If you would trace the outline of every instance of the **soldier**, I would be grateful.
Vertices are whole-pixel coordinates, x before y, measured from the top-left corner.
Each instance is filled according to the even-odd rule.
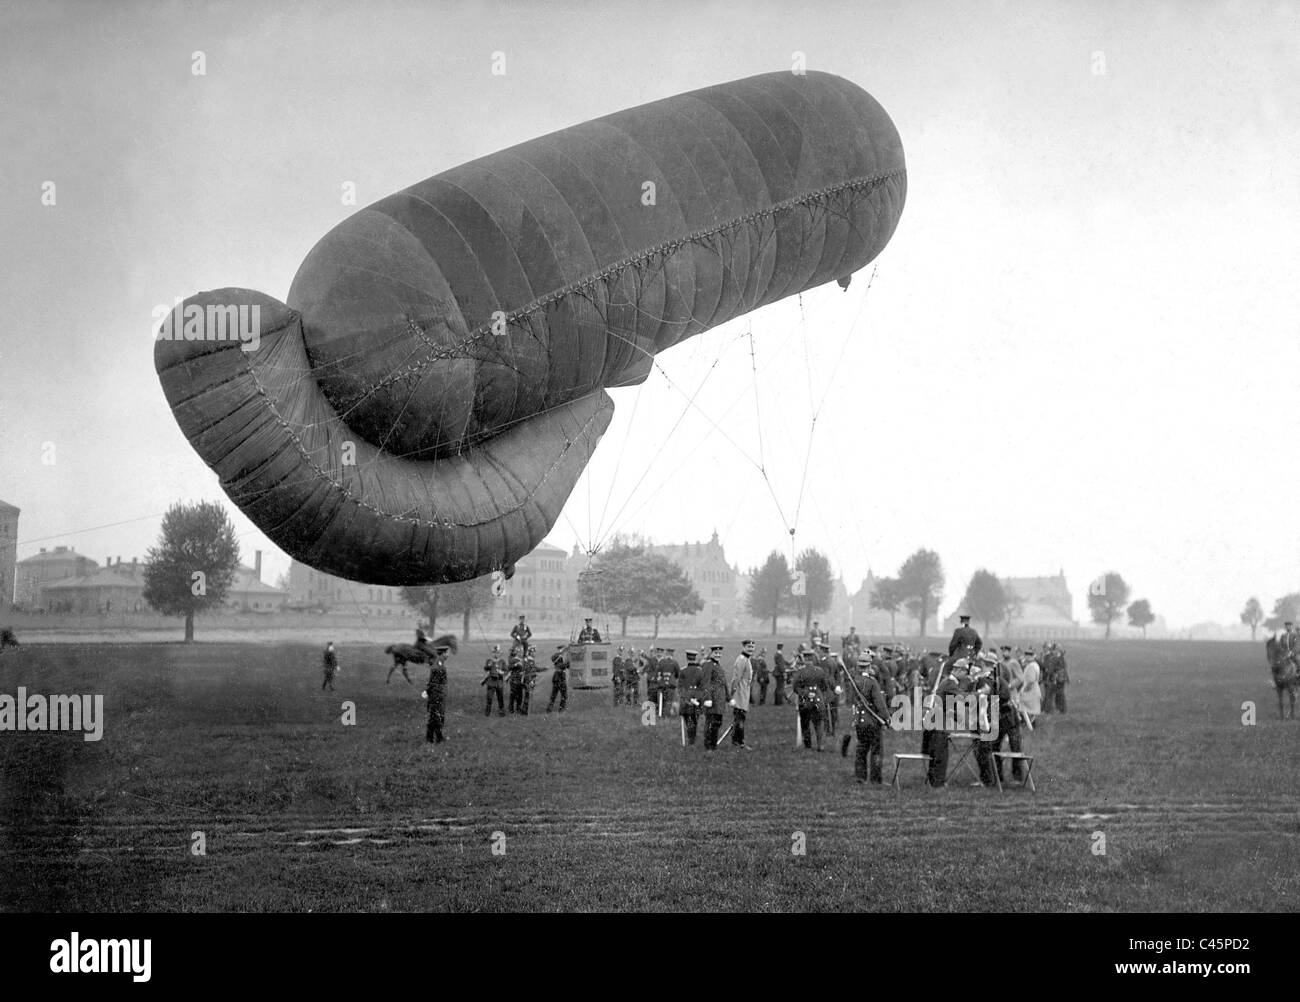
[[[1069,681],[1065,656],[1060,646],[1053,642],[1050,647],[1051,670],[1053,681],[1055,711],[1065,715],[1067,710],[1065,688]]]
[[[820,631],[818,621],[814,620],[810,632],[810,637],[809,646],[815,649],[822,637],[822,632]]]
[[[678,680],[681,670],[681,666],[674,657],[675,649],[671,648],[664,648],[658,664],[658,677],[663,709],[659,715],[671,715],[679,712],[678,697]]]
[[[638,664],[642,657],[634,649],[630,647],[624,661],[625,699],[629,705],[638,705],[639,681]]]
[[[717,747],[724,707],[729,697],[727,686],[727,675],[720,662],[723,645],[713,645],[703,667],[702,699],[701,704],[706,715],[705,740],[705,751],[714,751]]]
[[[848,634],[842,637],[842,653],[847,665],[855,664],[857,658],[861,652],[861,640],[860,636],[856,634],[856,628],[851,626]]]
[[[964,671],[969,663],[963,658],[936,667],[934,679],[927,679],[927,687],[931,693],[924,699],[927,705],[932,704],[935,709],[933,720],[934,727],[923,730],[921,753],[930,756],[927,783],[933,787],[943,787],[946,783],[949,743],[945,725],[945,708],[948,698],[958,692],[959,684],[952,671]]]
[[[446,660],[448,646],[439,646],[433,649],[433,660],[424,696],[427,701],[427,714],[426,741],[432,743],[440,743],[446,740],[443,730],[445,711],[445,693],[447,681]]]
[[[559,697],[559,712],[564,712],[567,702],[567,672],[570,667],[570,661],[567,654],[567,645],[561,645],[551,657],[553,666],[552,685],[552,690],[547,709],[548,714],[553,711],[557,696]]]
[[[783,643],[777,643],[774,658],[774,679],[775,685],[773,702],[774,706],[784,705],[786,698],[786,688],[791,672],[791,666],[783,651]]]
[[[1031,648],[1024,650],[1019,697],[1020,705],[1032,726],[1041,711],[1042,692],[1040,685],[1041,672],[1033,651]]]
[[[536,660],[536,647],[530,645],[523,659],[523,680],[524,686],[522,700],[521,715],[528,715],[531,703],[531,695],[536,685],[539,670]]]
[[[824,707],[824,722],[826,734],[833,738],[836,733],[838,722],[838,711],[843,690],[842,666],[830,652],[829,644],[824,641],[817,641],[817,663],[826,674],[829,686]]]
[[[758,705],[765,705],[770,678],[770,674],[768,666],[766,647],[764,646],[760,650],[757,656],[753,659],[755,675],[759,689]],[[753,702],[751,694],[751,703]]]
[[[1000,752],[1005,741],[1010,752],[1019,753],[1022,749],[1020,705],[1019,701],[1020,675],[1018,662],[1014,674],[1008,667],[1005,659],[1000,666],[998,674],[999,722],[998,738],[989,752]],[[1022,779],[1022,765],[1020,760],[1012,760],[1012,778],[1018,781]],[[999,760],[996,764],[1000,779],[1003,774],[1003,764]],[[1010,658],[1010,647],[1004,647],[1004,658]]]
[[[329,641],[323,653],[323,668],[324,676],[322,684],[322,691],[327,687],[334,692],[334,681],[338,668],[337,658],[333,642]]]
[[[1050,656],[1051,643],[1044,646],[1043,658],[1038,663],[1041,691],[1041,712],[1045,715],[1054,712],[1055,704],[1056,683],[1053,665]]]
[[[856,682],[849,690],[854,694],[854,726],[857,743],[855,759],[855,777],[859,783],[870,782],[877,785],[882,785],[883,734],[888,718],[887,705],[870,658],[860,657]],[[845,735],[842,745],[842,756],[846,756],[850,737]]]
[[[959,616],[960,625],[954,632],[949,644],[948,653],[951,658],[953,655],[968,656],[979,653],[982,647],[982,641],[978,633],[970,625],[971,615],[963,614]]]
[[[646,682],[646,700],[655,705],[657,711],[660,690],[658,675],[658,666],[661,650],[658,646],[654,646],[645,654],[644,665],[644,674]]]
[[[591,617],[587,617],[584,621],[585,625],[578,635],[578,643],[602,643],[600,632],[592,625],[593,621]]]
[[[521,614],[518,619],[518,623],[511,629],[512,655],[516,648],[521,655],[528,649],[532,632],[525,622],[525,615]]]
[[[818,665],[813,651],[805,650],[800,653],[801,665],[794,675],[793,684],[794,694],[797,701],[804,748],[812,748],[812,738],[815,730],[817,751],[822,752],[822,712],[829,686],[825,673]]]
[[[997,780],[992,753],[999,744],[1001,721],[1000,708],[1004,701],[1009,700],[1009,688],[999,677],[997,657],[982,652],[972,678],[972,691],[976,697],[977,717],[973,731],[978,732],[974,751],[981,783],[987,787],[996,786]],[[995,712],[997,729],[993,728]],[[992,704],[997,699],[997,710]]]
[[[698,717],[703,700],[704,672],[698,660],[698,652],[694,650],[686,650],[686,662],[679,679],[681,703],[681,713],[686,741],[693,746],[696,742],[698,727]]]
[[[487,672],[481,685],[486,685],[485,716],[490,716],[493,697],[495,695],[498,708],[498,716],[505,716],[504,699],[503,692],[506,674],[506,662],[501,656],[499,645],[495,645],[492,652],[486,660],[483,671]]]
[[[524,690],[525,692],[523,656],[516,647],[510,656],[508,669],[509,699],[508,711],[510,715],[523,714]]]
[[[430,664],[436,656],[435,650],[430,645],[427,635],[421,626],[417,626],[415,644],[416,648],[427,655],[431,659]]]
[[[624,674],[624,647],[620,645],[611,662],[613,699],[613,705],[618,707],[624,694],[625,683]]]
[[[732,719],[731,737],[733,746],[749,750],[749,746],[745,742],[744,727],[752,690],[754,670],[751,658],[754,651],[754,642],[749,639],[742,641],[742,650],[733,664],[728,681],[728,687],[731,693]]]

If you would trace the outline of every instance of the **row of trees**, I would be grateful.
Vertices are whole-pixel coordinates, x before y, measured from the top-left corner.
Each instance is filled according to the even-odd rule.
[[[1240,615],[1240,621],[1251,628],[1252,642],[1256,639],[1257,628],[1262,624],[1267,629],[1274,632],[1280,630],[1285,622],[1300,622],[1300,593],[1288,593],[1275,601],[1272,614],[1266,617],[1262,605],[1257,597],[1250,597]]]

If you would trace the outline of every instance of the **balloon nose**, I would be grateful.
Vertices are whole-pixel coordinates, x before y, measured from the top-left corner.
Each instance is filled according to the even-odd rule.
[[[220,351],[237,350],[249,353],[261,350],[263,338],[289,327],[298,321],[298,314],[284,303],[254,289],[224,288],[198,293],[180,302],[162,320],[156,332],[154,357],[156,371],[161,374],[171,367]]]

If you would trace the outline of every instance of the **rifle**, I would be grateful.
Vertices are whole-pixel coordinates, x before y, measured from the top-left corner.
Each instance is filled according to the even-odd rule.
[[[873,710],[853,679],[851,673],[846,670],[845,676],[853,690],[857,700],[856,704],[867,710],[883,727],[888,727],[887,723]]]

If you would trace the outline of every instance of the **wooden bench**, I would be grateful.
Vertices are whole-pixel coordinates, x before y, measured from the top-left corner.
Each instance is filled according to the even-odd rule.
[[[894,753],[895,767],[891,781],[891,786],[898,790],[898,776],[901,765],[904,761],[918,761],[922,763],[924,769],[928,772],[930,760],[930,756],[925,754],[907,753]]]
[[[1014,763],[1018,761],[1025,763],[1025,771],[1019,786],[1023,788],[1026,784],[1030,787],[1031,791],[1036,793],[1036,787],[1032,778],[1032,768],[1035,757],[1017,752],[1009,752],[993,751],[994,764],[996,768],[997,784],[1000,792],[1004,792],[1001,776],[1001,768],[1003,759]]]

